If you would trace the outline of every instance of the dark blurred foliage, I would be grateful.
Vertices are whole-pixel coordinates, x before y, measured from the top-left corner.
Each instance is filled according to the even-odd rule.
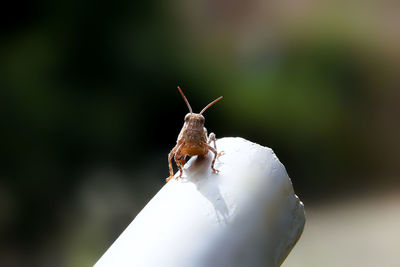
[[[104,2],[86,1],[53,1],[20,2],[3,9],[1,20],[0,65],[1,163],[0,202],[1,266],[83,266],[93,264],[136,214],[163,184],[167,171],[167,154],[174,144],[187,110],[175,86],[180,84],[196,112],[221,94],[225,98],[206,113],[206,127],[220,136],[239,136],[273,148],[291,176],[297,193],[311,204],[356,190],[397,185],[399,156],[400,113],[399,70],[400,65],[398,20],[390,1],[359,4],[355,1],[340,4],[303,1],[299,3],[259,1],[125,1]]]

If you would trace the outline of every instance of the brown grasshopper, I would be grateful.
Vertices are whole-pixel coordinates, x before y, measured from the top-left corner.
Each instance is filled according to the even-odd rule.
[[[211,133],[207,138],[207,129],[204,127],[205,119],[202,113],[222,98],[222,96],[216,99],[210,103],[198,114],[192,112],[192,109],[188,101],[179,86],[177,87],[187,105],[190,113],[186,114],[183,127],[179,134],[176,146],[171,151],[168,156],[168,159],[170,175],[166,180],[166,182],[170,181],[174,175],[171,161],[173,157],[180,171],[180,175],[176,178],[182,178],[183,166],[185,165],[187,156],[203,156],[207,155],[210,149],[215,155],[211,164],[211,168],[214,173],[220,172],[214,168],[214,164],[217,157],[221,155],[221,154],[217,152],[216,145],[216,137],[214,133]],[[214,147],[210,146],[211,141]]]

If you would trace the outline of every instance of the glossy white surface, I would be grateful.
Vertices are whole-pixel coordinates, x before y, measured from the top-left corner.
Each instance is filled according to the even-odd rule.
[[[145,207],[95,265],[97,267],[109,266],[166,267],[181,267],[268,266],[277,266],[282,263],[300,236],[304,226],[305,219],[303,205],[294,193],[291,182],[285,169],[271,149],[252,143],[241,138],[222,138],[217,141],[217,149],[225,154],[218,159],[215,166],[221,173],[215,174],[210,170],[211,153],[204,159],[193,158],[186,164],[182,179],[172,180],[163,187]]]

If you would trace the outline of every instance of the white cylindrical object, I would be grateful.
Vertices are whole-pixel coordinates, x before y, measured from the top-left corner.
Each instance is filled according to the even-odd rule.
[[[211,171],[210,165],[213,156],[210,151],[208,156],[202,159],[194,157],[186,164],[182,178],[178,180],[173,179],[163,187],[143,209],[95,265],[95,267],[120,267],[124,266],[145,267],[198,267],[279,266],[284,260],[301,235],[305,221],[304,206],[294,193],[290,179],[285,169],[272,150],[240,138],[222,138],[217,141],[217,149],[225,153],[217,159],[215,166],[220,171],[217,175]]]

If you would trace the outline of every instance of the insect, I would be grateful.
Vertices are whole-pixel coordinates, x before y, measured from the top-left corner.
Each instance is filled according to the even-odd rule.
[[[222,96],[216,99],[203,108],[200,113],[193,113],[191,106],[179,86],[178,89],[188,107],[190,113],[186,114],[183,127],[180,132],[177,139],[177,143],[168,155],[168,159],[170,175],[166,180],[166,182],[170,181],[174,176],[172,164],[171,162],[173,157],[180,171],[180,175],[176,178],[182,178],[183,166],[185,165],[187,156],[203,156],[207,155],[209,150],[215,154],[211,164],[211,168],[214,173],[220,172],[214,168],[214,164],[217,157],[222,154],[217,152],[216,143],[216,137],[214,133],[210,133],[207,137],[207,129],[204,127],[205,119],[202,114],[210,107],[223,98]],[[213,147],[209,144],[213,141]]]

